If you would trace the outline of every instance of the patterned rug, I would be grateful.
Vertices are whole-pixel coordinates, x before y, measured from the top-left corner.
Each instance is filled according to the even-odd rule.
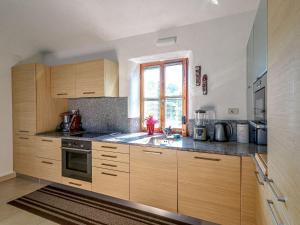
[[[49,185],[34,192],[7,203],[9,204],[22,209],[60,224],[73,225],[85,224],[86,225],[162,225],[173,225],[177,224],[184,225],[188,224],[160,216],[132,208],[114,203],[69,191]]]

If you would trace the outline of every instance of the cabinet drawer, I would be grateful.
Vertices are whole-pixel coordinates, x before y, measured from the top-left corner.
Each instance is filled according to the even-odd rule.
[[[92,191],[119,198],[127,200],[129,200],[129,173],[123,172],[114,171],[100,168],[93,167],[93,176]]]
[[[93,165],[94,167],[106,169],[120,171],[125,172],[129,172],[129,163],[119,162],[104,160],[97,159],[93,159]]]
[[[172,150],[156,148],[151,148],[135,146],[131,146],[130,155],[130,200],[155,207],[170,211],[177,212],[177,161],[176,150]]]
[[[79,180],[65,177],[62,177],[62,183],[66,185],[78,188],[83,189],[90,191],[91,191],[91,189],[92,183]]]
[[[26,155],[16,154],[14,152],[14,158],[13,163],[14,171],[17,173],[23,174],[28,176],[37,177],[38,177],[38,173],[36,161],[34,156],[29,156],[25,154]]]
[[[34,136],[29,136],[25,135],[19,136],[21,135],[15,135],[14,138],[14,155],[22,156],[23,155],[34,157],[36,151],[34,147]]]
[[[61,139],[55,138],[36,137],[36,145],[37,153],[36,153],[38,157],[56,160],[61,160],[61,147],[60,149],[61,143]]]
[[[115,152],[103,151],[98,151],[94,150],[93,153],[93,158],[104,160],[113,161],[129,163],[129,154],[119,153]]]
[[[240,157],[211,154],[191,152],[178,151],[178,211],[183,214],[213,222],[218,224],[227,225],[240,225],[241,219],[241,183],[240,179],[241,173],[241,161]]]
[[[97,142],[92,142],[92,148],[95,150],[107,151],[121,153],[125,153],[129,154],[129,145],[117,144],[113,143]]]
[[[61,161],[54,160],[50,159],[41,158],[37,157],[36,160],[37,167],[38,171],[38,177],[42,179],[59,183],[61,182]]]

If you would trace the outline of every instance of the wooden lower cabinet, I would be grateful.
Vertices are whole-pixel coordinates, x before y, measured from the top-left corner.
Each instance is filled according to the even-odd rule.
[[[130,200],[136,202],[170,211],[177,212],[177,151],[175,150],[135,146],[130,146]]]
[[[61,169],[61,161],[54,160],[45,158],[42,158],[36,157],[35,162],[36,160],[37,174],[38,178],[54,182],[60,183],[62,182]]]
[[[35,148],[34,146],[35,138],[34,136],[20,135],[15,135],[14,140],[14,168],[15,172],[29,176],[37,177],[37,169],[35,157]]]
[[[89,182],[79,180],[65,177],[62,177],[62,183],[66,185],[78,188],[83,189],[90,191],[91,191],[91,186],[93,185]]]
[[[240,190],[241,180],[240,167],[241,161],[240,157],[210,154],[190,152],[178,151],[178,213],[198,218],[223,225],[240,225],[241,221],[241,194]]]
[[[93,174],[92,191],[100,193],[114,197],[119,198],[126,200],[129,200],[129,173],[125,172],[115,171],[101,168],[93,167],[93,171],[92,172]]]

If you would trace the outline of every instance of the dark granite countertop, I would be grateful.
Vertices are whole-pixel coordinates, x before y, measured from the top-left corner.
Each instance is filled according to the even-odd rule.
[[[164,139],[161,134],[157,134],[149,137],[146,133],[139,133],[121,134],[116,133],[109,135],[100,135],[102,136],[92,135],[96,137],[81,137],[73,136],[56,132],[50,132],[38,134],[38,136],[60,138],[76,139],[92,141],[97,141],[115,143],[135,145],[143,146],[164,148],[168,148],[185,151],[192,151],[208,153],[228,155],[239,156],[250,156],[256,153],[263,153],[267,152],[267,146],[261,146],[253,144],[243,144],[235,142],[211,142],[209,141],[205,142],[195,141],[190,137],[184,137],[177,140],[173,139]]]

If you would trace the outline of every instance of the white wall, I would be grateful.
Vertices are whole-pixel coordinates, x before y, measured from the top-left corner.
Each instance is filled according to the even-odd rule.
[[[131,62],[131,59],[160,54],[181,51],[191,51],[192,58],[190,61],[189,88],[189,114],[193,116],[193,111],[203,106],[210,106],[215,108],[217,119],[247,119],[246,100],[246,46],[253,20],[255,12],[248,12],[232,16],[208,21],[197,24],[171,29],[165,31],[132,37],[109,42],[104,45],[94,46],[88,48],[54,54],[47,56],[45,62],[49,64],[58,64],[81,61],[99,57],[106,57],[118,60],[119,64],[120,80],[120,96],[128,96],[130,106],[129,117],[138,117],[138,85],[132,85],[138,83],[138,66]],[[203,97],[201,88],[195,86],[194,69],[194,65],[201,65],[203,72],[208,74],[208,95]],[[163,37],[176,34],[178,40],[176,45],[165,47],[156,47],[155,43],[158,37]],[[239,115],[229,115],[227,111],[229,107],[239,108]]]

